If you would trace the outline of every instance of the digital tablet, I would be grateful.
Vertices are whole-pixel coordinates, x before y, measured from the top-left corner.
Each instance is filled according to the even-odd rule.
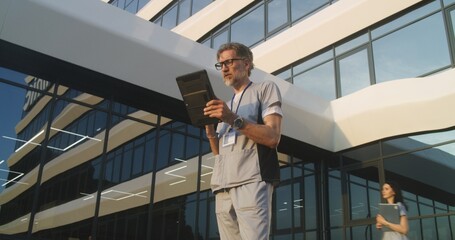
[[[383,216],[388,222],[395,224],[399,224],[400,222],[400,210],[398,204],[392,204],[380,203],[379,206],[379,214]],[[391,231],[391,229],[387,227],[383,226],[382,229],[382,231]]]
[[[211,118],[204,115],[203,110],[207,102],[216,98],[209,80],[206,70],[201,70],[195,72],[180,76],[176,77],[177,84],[179,88],[191,122],[194,126],[202,127],[209,124],[213,124],[218,122],[218,118]]]

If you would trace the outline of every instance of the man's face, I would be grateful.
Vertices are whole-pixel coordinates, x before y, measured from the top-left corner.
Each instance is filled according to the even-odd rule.
[[[227,86],[235,87],[243,83],[245,79],[248,79],[248,62],[245,60],[233,60],[231,66],[226,66],[229,64],[223,64],[221,71],[224,81]],[[234,50],[227,50],[222,52],[221,51],[218,61],[220,62],[224,62],[231,59],[241,59],[236,54]]]

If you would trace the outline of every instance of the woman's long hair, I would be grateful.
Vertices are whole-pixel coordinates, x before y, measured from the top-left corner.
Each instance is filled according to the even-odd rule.
[[[387,181],[383,184],[388,184],[393,190],[395,193],[394,199],[394,203],[396,203],[401,202],[407,210],[407,206],[405,202],[404,201],[403,194],[402,196],[402,191],[400,187],[396,182],[391,181]]]

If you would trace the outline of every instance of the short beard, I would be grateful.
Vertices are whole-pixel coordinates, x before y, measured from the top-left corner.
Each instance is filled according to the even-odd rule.
[[[240,80],[246,78],[244,77],[248,78],[248,73],[246,72],[242,73],[238,73],[234,75],[231,75],[231,78],[223,78],[225,85],[229,87],[236,87],[235,85],[240,83]]]

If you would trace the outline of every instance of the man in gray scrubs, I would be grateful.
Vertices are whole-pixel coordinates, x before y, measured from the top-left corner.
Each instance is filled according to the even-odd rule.
[[[250,81],[249,77],[254,66],[253,61],[253,54],[249,48],[239,43],[228,43],[221,46],[216,54],[218,62],[215,66],[222,74],[225,84],[233,89],[234,95],[230,101],[214,100],[207,103],[204,114],[221,120],[215,131],[214,125],[206,125],[206,132],[212,151],[216,157],[211,182],[211,187],[216,199],[216,215],[221,239],[241,239],[245,240],[256,239],[269,239],[269,235],[271,224],[272,196],[274,187],[279,183],[279,167],[276,149],[280,141],[282,112],[281,107],[281,96],[278,87],[272,81],[254,82]]]

